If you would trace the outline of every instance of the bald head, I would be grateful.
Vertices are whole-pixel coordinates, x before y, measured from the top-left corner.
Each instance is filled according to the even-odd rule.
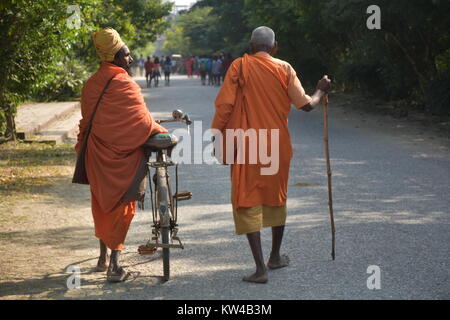
[[[256,46],[264,46],[273,47],[275,43],[275,34],[273,30],[265,26],[261,26],[253,30],[251,37],[250,43],[251,43]]]
[[[263,51],[271,53],[276,46],[275,35],[274,31],[272,29],[265,26],[261,26],[253,30],[250,41],[250,49],[255,53],[259,51]]]

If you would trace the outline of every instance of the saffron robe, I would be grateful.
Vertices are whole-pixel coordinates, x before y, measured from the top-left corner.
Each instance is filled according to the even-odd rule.
[[[279,163],[278,172],[272,175],[261,175],[261,169],[270,167],[270,164],[263,164],[258,156],[257,164],[249,164],[248,160],[249,150],[248,142],[245,146],[247,162],[243,164],[234,163],[231,167],[232,191],[232,201],[234,209],[247,208],[258,206],[282,206],[286,205],[290,161],[292,157],[292,149],[288,126],[288,119],[291,103],[300,108],[308,104],[312,100],[305,92],[294,70],[289,63],[272,57],[264,52],[259,52],[253,55],[245,55],[232,63],[228,71],[224,82],[215,102],[216,111],[211,127],[221,131],[225,140],[225,129],[232,129],[254,130],[268,129],[266,145],[268,150],[267,154],[272,154],[272,147],[279,147],[279,159],[273,159]],[[276,146],[271,146],[270,129],[279,129],[279,139]],[[261,141],[258,137],[258,150]]]
[[[94,108],[100,95],[108,80],[114,77],[102,98],[92,123],[92,128],[88,138],[86,156],[85,154],[86,170],[90,185],[92,197],[92,208],[96,232],[97,236],[112,250],[121,250],[130,224],[135,211],[135,201],[129,201],[123,204],[122,197],[130,187],[143,156],[143,151],[141,147],[150,135],[168,131],[155,122],[147,108],[139,86],[128,74],[124,69],[108,62],[103,62],[97,72],[91,76],[82,89],[81,106],[82,118],[79,125],[80,132],[78,136],[78,142],[75,148],[78,153]]]

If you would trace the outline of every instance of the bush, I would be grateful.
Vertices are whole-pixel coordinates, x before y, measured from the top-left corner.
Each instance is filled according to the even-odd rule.
[[[45,80],[45,85],[40,89],[35,90],[32,95],[32,98],[38,101],[68,100],[69,99],[80,96],[82,87],[85,80],[88,78],[89,74],[86,70],[85,66],[79,61],[76,59],[66,59],[65,61],[57,64],[52,72],[48,74]]]
[[[430,112],[437,115],[445,115],[450,116],[450,75],[447,73],[442,73],[436,80],[431,81],[428,92],[428,101],[427,105]]]

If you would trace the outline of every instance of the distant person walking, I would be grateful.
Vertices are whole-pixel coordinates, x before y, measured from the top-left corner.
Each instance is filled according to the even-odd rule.
[[[192,70],[194,63],[194,59],[193,57],[189,57],[185,62],[186,73],[189,79],[190,78],[193,76]]]
[[[168,56],[167,56],[163,64],[163,69],[164,73],[165,83],[166,86],[170,86],[170,77],[172,66],[172,62],[170,57]]]
[[[204,56],[202,56],[199,60],[199,69],[201,80],[201,82],[203,86],[206,85],[207,66],[208,58]]]
[[[158,87],[159,83],[159,79],[161,76],[161,69],[160,62],[158,57],[155,57],[154,61],[153,66],[152,78],[154,79],[154,86],[157,87]]]
[[[217,56],[215,56],[212,65],[212,69],[213,85],[218,86],[220,86],[221,80],[221,69],[222,63],[221,59]]]
[[[207,58],[206,67],[208,79],[208,85],[213,85],[212,70],[212,64],[213,60],[212,60],[211,56],[208,56]]]
[[[154,63],[151,60],[150,56],[148,56],[147,60],[144,65],[145,69],[145,73],[147,88],[151,87],[152,75]]]

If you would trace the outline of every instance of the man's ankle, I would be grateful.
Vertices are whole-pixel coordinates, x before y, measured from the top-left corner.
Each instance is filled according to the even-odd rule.
[[[264,265],[264,267],[257,268],[256,270],[256,274],[262,275],[267,273],[267,269]]]
[[[272,252],[270,253],[269,260],[279,259],[280,258],[280,254],[279,251],[274,253]]]

